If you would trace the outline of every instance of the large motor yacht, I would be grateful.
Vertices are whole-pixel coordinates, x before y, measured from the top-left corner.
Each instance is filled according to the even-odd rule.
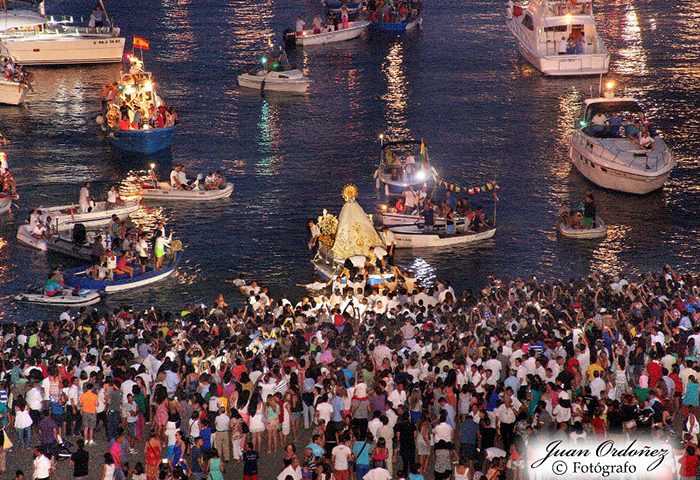
[[[637,100],[631,97],[617,97],[610,91],[606,91],[602,97],[584,100],[582,118],[572,134],[569,151],[571,161],[581,174],[600,187],[623,192],[642,195],[662,188],[671,171],[676,164],[676,160],[663,140],[645,115]]]
[[[610,56],[604,43],[598,34],[592,10],[592,0],[531,0],[526,7],[514,4],[509,0],[506,11],[507,25],[516,38],[517,46],[523,57],[545,75],[556,76],[572,76],[604,74],[608,72]]]
[[[26,65],[55,65],[112,63],[121,62],[125,43],[124,38],[119,36],[120,29],[113,26],[107,17],[106,26],[92,28],[75,25],[72,17],[56,17],[46,16],[41,12],[22,9],[7,9],[0,11],[0,44],[2,55],[14,58],[18,63]]]

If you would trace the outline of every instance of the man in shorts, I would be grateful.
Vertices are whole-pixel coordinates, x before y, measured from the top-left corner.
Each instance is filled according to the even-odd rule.
[[[93,384],[88,384],[85,392],[80,397],[80,405],[82,413],[84,432],[84,438],[87,445],[94,445],[94,432],[96,424],[96,413],[98,401],[98,396],[93,390]]]

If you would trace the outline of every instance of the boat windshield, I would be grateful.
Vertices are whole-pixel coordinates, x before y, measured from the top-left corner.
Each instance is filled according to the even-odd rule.
[[[564,0],[560,1],[546,1],[546,16],[552,16],[579,15],[592,15],[592,0],[579,0],[575,1]]]
[[[622,101],[613,101],[593,103],[587,107],[584,118],[581,122],[581,128],[586,135],[599,138],[616,138],[622,136],[628,130],[627,125],[646,125],[654,137],[653,127],[649,125],[643,111],[637,102],[629,100]]]

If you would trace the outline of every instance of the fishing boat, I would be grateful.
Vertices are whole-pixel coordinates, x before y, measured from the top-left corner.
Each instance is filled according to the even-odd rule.
[[[100,293],[94,290],[78,288],[79,289],[68,288],[64,288],[52,295],[46,295],[42,289],[36,288],[15,296],[15,300],[51,306],[88,306],[98,303],[101,299]]]
[[[607,227],[600,217],[596,216],[594,224],[592,228],[578,228],[572,227],[561,221],[557,225],[558,230],[563,237],[578,239],[594,239],[607,237]]]
[[[530,0],[526,7],[515,5],[509,0],[506,10],[506,24],[516,39],[517,48],[523,57],[543,74],[551,76],[571,76],[607,74],[609,67],[610,55],[602,39],[598,33],[592,9],[592,0]]]
[[[322,45],[337,42],[345,41],[357,38],[368,29],[370,23],[367,21],[354,21],[348,23],[348,28],[342,28],[334,29],[332,25],[322,28],[320,32],[315,33],[313,29],[303,30],[300,35],[296,35],[296,44],[302,46],[309,46]]]
[[[582,175],[595,184],[604,188],[632,194],[643,195],[662,188],[676,163],[674,156],[654,127],[650,123],[638,101],[631,97],[616,97],[612,91],[612,84],[608,84],[607,89],[602,97],[588,99],[584,101],[581,120],[574,129],[570,142],[569,155],[571,162]],[[648,149],[641,144],[641,135],[645,128],[648,132],[651,142]],[[620,126],[624,118],[627,125]]]
[[[206,189],[198,186],[189,190],[185,190],[173,188],[168,182],[149,181],[142,183],[136,193],[138,195],[145,199],[157,200],[198,201],[205,201],[216,200],[230,197],[234,189],[233,183],[227,182],[223,183],[220,188],[211,190]],[[198,175],[197,182],[201,179],[201,175]]]
[[[94,202],[89,212],[82,213],[79,205],[76,204],[51,207],[39,207],[43,214],[51,218],[51,226],[58,228],[67,224],[82,223],[88,225],[97,225],[109,223],[113,215],[117,215],[120,219],[126,218],[132,213],[138,210],[140,206],[138,199],[137,200],[127,201],[110,209],[106,201]]]
[[[420,0],[407,0],[409,1],[394,4],[392,7],[390,3],[384,3],[375,11],[370,13],[370,29],[378,32],[395,33],[405,33],[416,29],[422,25],[423,19],[423,2]]]
[[[428,152],[424,141],[411,140],[386,141],[383,134],[380,135],[381,151],[379,164],[374,174],[376,189],[384,189],[385,195],[400,194],[411,186],[418,190],[425,185],[429,186],[435,183],[438,177],[437,171],[430,165]]]
[[[78,26],[72,17],[68,16],[61,17],[45,16],[42,1],[40,11],[17,9],[4,9],[0,14],[0,47],[3,56],[12,57],[22,65],[54,65],[116,63],[121,61],[126,40],[120,36],[120,29],[114,26],[100,1],[105,16],[106,26],[94,27]]]
[[[266,91],[296,93],[305,93],[312,81],[307,77],[298,69],[293,66],[289,61],[285,51],[276,46],[271,46],[271,51],[269,55],[261,57],[260,61],[263,67],[262,69],[244,73],[238,76],[238,82],[240,87],[259,90],[261,93]]]
[[[167,108],[164,100],[158,93],[151,72],[145,71],[143,62],[134,55],[127,55],[128,72],[121,74],[118,85],[116,98],[110,103],[105,103],[105,108],[101,115],[97,117],[96,121],[105,132],[112,145],[125,152],[150,155],[166,149],[172,144],[177,127],[175,114]],[[124,104],[129,105],[127,112],[119,109]]]
[[[346,267],[350,265],[360,269],[367,264],[376,264],[378,255],[385,255],[387,251],[384,243],[372,224],[371,220],[356,200],[357,190],[354,185],[347,185],[343,191],[344,204],[338,217],[333,216],[325,211],[318,220],[318,224],[321,234],[318,245],[318,249],[312,261],[316,273],[324,280],[328,280],[341,274]],[[370,272],[366,280],[367,284],[374,285],[382,283],[393,278],[393,274],[382,275],[376,272]]]
[[[19,199],[19,195],[15,194],[10,194],[0,193],[0,214],[10,211],[13,201]]]
[[[473,231],[463,228],[456,228],[455,233],[450,235],[446,234],[446,226],[435,226],[428,232],[422,224],[420,225],[403,226],[391,227],[390,230],[394,238],[395,248],[435,248],[466,244],[474,243],[492,238],[496,232],[496,227],[488,227],[479,231]]]
[[[93,279],[92,275],[92,266],[87,266],[79,267],[75,269],[67,270],[64,274],[66,284],[75,287],[90,289],[109,294],[147,286],[163,280],[170,276],[176,269],[182,257],[182,252],[173,252],[174,257],[159,270],[147,269],[145,273],[141,271],[140,267],[135,267],[133,279],[126,274],[116,274],[111,278]]]

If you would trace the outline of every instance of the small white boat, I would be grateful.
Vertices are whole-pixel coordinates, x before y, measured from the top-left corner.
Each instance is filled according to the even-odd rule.
[[[24,224],[19,227],[17,233],[16,238],[20,243],[25,245],[42,251],[48,251],[47,242],[47,238],[42,238],[36,237],[31,234],[31,229],[29,224]]]
[[[412,226],[406,226],[394,227],[390,229],[394,237],[396,248],[437,248],[477,242],[492,238],[496,232],[495,226],[479,232],[459,231],[451,235],[447,235],[444,228],[435,228],[430,232],[426,232],[422,225],[416,225]]]
[[[348,28],[339,28],[335,31],[332,25],[326,27],[319,33],[314,33],[313,29],[304,30],[301,35],[296,36],[296,44],[302,46],[312,46],[350,40],[358,37],[368,29],[370,22],[366,21],[354,21],[348,23]]]
[[[10,210],[12,205],[13,201],[18,199],[19,195],[0,194],[0,215]]]
[[[607,73],[609,68],[610,55],[598,32],[592,10],[592,0],[531,0],[526,8],[509,1],[506,11],[506,24],[516,38],[517,47],[522,56],[543,74],[553,76],[568,76],[595,75]],[[568,38],[583,39],[579,46],[566,48]]]
[[[84,243],[76,243],[73,239],[70,231],[64,231],[51,236],[45,243],[48,250],[66,255],[75,258],[86,261],[90,261],[92,257],[92,244],[94,241],[94,237],[91,242],[89,240]]]
[[[55,227],[77,223],[82,223],[88,225],[97,225],[109,223],[113,215],[117,215],[120,219],[124,219],[140,208],[139,200],[125,202],[110,209],[105,201],[95,202],[90,212],[82,213],[78,204],[50,207],[39,207],[42,213],[51,217],[51,225]]]
[[[98,291],[87,289],[79,289],[63,288],[60,292],[53,295],[46,295],[42,290],[32,291],[14,296],[15,300],[46,305],[59,306],[88,306],[97,303],[102,299]]]
[[[29,87],[26,83],[6,80],[2,79],[0,82],[0,104],[15,105],[19,105],[23,102]]]
[[[558,222],[558,230],[562,236],[569,238],[582,239],[594,239],[607,237],[607,227],[600,217],[596,216],[594,228],[587,229],[575,228],[571,228],[563,221]]]
[[[662,188],[676,163],[674,156],[661,137],[651,126],[647,126],[654,144],[652,149],[645,149],[628,137],[623,128],[610,126],[612,115],[617,112],[619,118],[630,114],[640,121],[640,127],[649,122],[636,99],[629,97],[616,97],[610,92],[606,92],[603,97],[588,99],[584,101],[582,118],[571,136],[569,154],[571,162],[582,175],[600,187],[632,194],[643,195]],[[592,121],[596,115],[604,115],[606,120],[605,125],[594,125]]]
[[[173,188],[168,182],[158,182],[157,186],[152,182],[142,184],[140,189],[137,194],[145,199],[162,200],[195,201],[203,201],[216,200],[230,197],[234,189],[233,183],[227,182],[221,188],[214,190],[208,190],[201,188],[190,190],[182,190]]]
[[[245,73],[238,76],[238,82],[241,87],[255,89],[262,91],[287,92],[294,93],[305,93],[312,81],[297,69],[283,71],[271,71],[261,70],[256,73]]]

